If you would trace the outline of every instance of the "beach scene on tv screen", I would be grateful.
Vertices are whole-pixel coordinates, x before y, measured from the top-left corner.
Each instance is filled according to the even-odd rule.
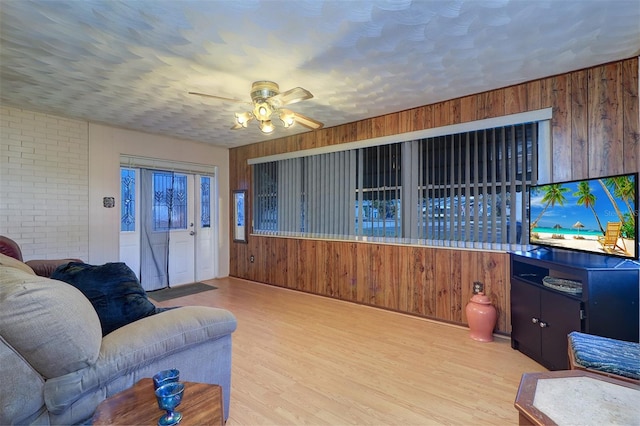
[[[637,258],[636,229],[637,216],[635,175],[626,175],[607,178],[535,186],[531,188],[530,201],[530,244],[541,245],[633,258]]]

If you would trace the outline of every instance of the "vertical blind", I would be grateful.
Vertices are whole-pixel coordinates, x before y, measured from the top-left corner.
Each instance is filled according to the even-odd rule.
[[[355,153],[350,150],[307,157],[303,158],[303,172],[300,180],[303,182],[303,189],[302,210],[305,214],[300,230],[314,236],[331,236],[342,237],[353,235],[354,227],[352,222],[355,188],[355,176],[353,172],[355,164]]]
[[[505,244],[525,243],[522,231],[525,221],[527,185],[537,182],[539,137],[538,122],[526,123],[394,143],[253,164],[253,232],[259,234],[357,239],[363,238],[393,242],[466,247],[499,248]]]
[[[522,212],[526,211],[526,197],[521,196],[526,190],[526,186],[536,180],[537,148],[538,132],[536,123],[524,124],[424,139],[418,142],[416,165],[419,199],[423,206],[424,220],[418,222],[417,233],[410,236],[434,244],[441,242],[477,243],[471,246],[482,247],[495,244],[514,244],[522,242]]]
[[[254,232],[292,236],[306,235],[320,237],[324,236],[343,237],[354,234],[353,211],[355,200],[355,174],[349,172],[355,169],[355,152],[345,151],[300,158],[290,159],[256,165],[254,171],[253,191],[254,195]]]

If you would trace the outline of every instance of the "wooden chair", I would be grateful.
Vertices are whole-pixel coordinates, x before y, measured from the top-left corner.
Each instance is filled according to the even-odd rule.
[[[604,236],[598,237],[598,241],[601,245],[604,251],[608,251],[612,252],[618,249],[623,251],[623,252],[627,253],[626,246],[623,239],[620,238],[620,235],[622,226],[622,222],[608,222],[607,225]],[[619,246],[617,242],[621,239],[623,247]]]

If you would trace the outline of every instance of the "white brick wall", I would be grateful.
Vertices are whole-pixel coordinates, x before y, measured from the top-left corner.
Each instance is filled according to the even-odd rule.
[[[88,123],[30,111],[0,106],[0,234],[12,238],[20,244],[24,259],[51,259],[69,257],[88,259],[88,193],[89,189],[88,156]]]

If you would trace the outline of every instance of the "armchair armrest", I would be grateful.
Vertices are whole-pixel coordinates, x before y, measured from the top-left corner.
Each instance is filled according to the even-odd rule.
[[[79,259],[68,258],[70,259],[63,259],[41,260],[31,260],[24,262],[33,269],[37,276],[50,277],[52,274],[59,266],[67,264],[71,262],[84,262]]]
[[[229,336],[237,327],[236,319],[232,313],[223,309],[195,306],[186,306],[159,313],[133,322],[110,333],[103,338],[99,358],[93,366],[46,381],[44,387],[45,401],[49,411],[58,414],[84,395],[121,377],[143,368],[172,354],[181,352],[204,343]]]

